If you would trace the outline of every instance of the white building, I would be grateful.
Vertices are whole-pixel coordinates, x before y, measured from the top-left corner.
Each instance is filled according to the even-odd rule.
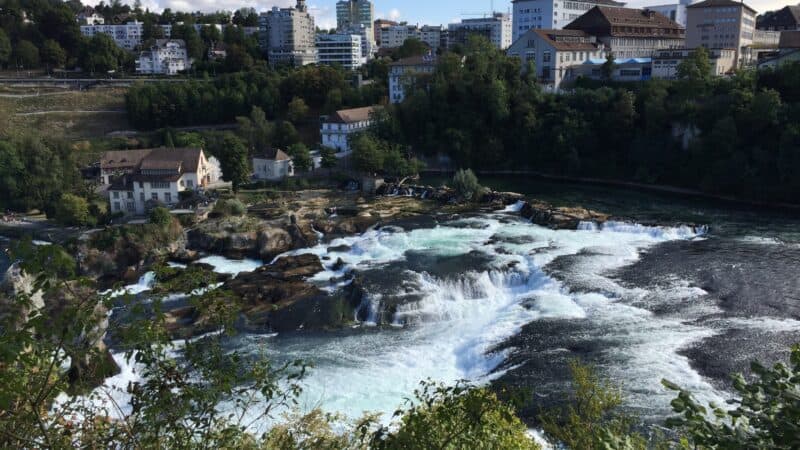
[[[419,33],[421,41],[427,44],[432,50],[436,51],[441,47],[443,38],[443,30],[442,26],[432,26],[426,25],[421,28]]]
[[[436,68],[437,58],[432,55],[418,56],[403,59],[389,64],[389,81],[390,103],[400,103],[405,99],[405,95],[408,88],[414,86],[420,77],[429,76],[433,74]]]
[[[178,39],[158,39],[154,45],[149,50],[140,52],[136,62],[136,73],[145,74],[152,74],[175,75],[191,67],[191,63],[188,57],[185,41]]]
[[[94,9],[90,7],[86,7],[76,15],[76,19],[79,25],[103,25],[105,21],[104,17],[96,13]]]
[[[470,35],[481,35],[485,37],[498,48],[504,50],[511,46],[513,37],[512,20],[508,14],[499,13],[495,13],[490,17],[471,19],[465,19],[458,23],[448,25],[448,47],[457,44],[466,44]]]
[[[609,0],[512,0],[513,5],[512,26],[513,30],[512,37],[514,42],[529,29],[560,29],[582,15],[595,6],[624,7],[625,3]]]
[[[372,2],[368,0],[344,0],[336,2],[337,22],[337,29],[342,30],[362,26],[372,29],[374,17],[374,7]]]
[[[299,66],[317,63],[316,38],[316,31],[313,17],[309,12],[304,0],[297,0],[296,8],[280,8],[276,7],[260,16],[260,32],[262,36],[261,41],[266,47],[269,62],[271,66],[286,64]]]
[[[161,148],[157,149],[114,151],[104,153],[101,158],[101,174],[104,183],[110,183],[108,189],[110,212],[143,215],[150,206],[158,205],[175,206],[180,200],[180,192],[198,190],[218,181],[219,169],[214,159],[207,160],[202,149],[196,148]]]
[[[293,163],[290,157],[284,151],[277,149],[271,149],[258,156],[253,157],[252,163],[253,165],[253,179],[262,180],[278,181],[288,177],[291,177],[295,175]]]
[[[756,11],[742,2],[730,0],[706,0],[687,6],[686,48],[695,48],[702,46],[708,49],[713,48],[734,48],[737,52],[737,67],[749,64],[755,36]]]
[[[334,148],[342,152],[346,152],[350,151],[350,147],[349,143],[351,135],[367,130],[372,123],[372,115],[376,107],[363,107],[352,109],[340,110],[329,116],[321,118],[321,127],[322,145],[326,147]]]
[[[647,6],[647,9],[655,11],[662,14],[685,28],[687,25],[687,6],[688,6],[701,0],[680,0],[675,3],[662,4],[653,6]]]
[[[403,45],[403,44],[407,39],[412,38],[421,39],[420,31],[417,26],[411,25],[391,25],[393,26],[382,27],[380,30],[380,43],[381,48],[397,48]]]
[[[354,71],[366,63],[366,58],[362,56],[362,38],[359,34],[340,33],[335,34],[317,34],[316,43],[319,64],[330,65],[337,65],[347,70]]]
[[[119,47],[132,51],[142,43],[143,39],[143,22],[133,21],[125,24],[116,24],[86,25],[80,26],[81,34],[86,37],[90,38],[97,34],[105,34],[111,37]],[[171,25],[158,25],[162,28],[165,38],[171,37]]]
[[[530,29],[507,50],[508,56],[515,56],[521,58],[523,70],[527,70],[529,62],[533,62],[536,71],[536,75],[542,84],[553,90],[560,90],[563,82],[574,80],[578,75],[577,67],[591,60],[603,60],[606,56],[604,46],[593,37],[582,31],[566,30],[550,30]]]
[[[662,49],[654,52],[652,59],[652,78],[674,80],[678,78],[677,68],[679,64],[693,54],[697,50],[693,49]],[[711,74],[717,76],[721,76],[732,73],[735,67],[736,55],[736,49],[709,49],[708,54],[712,69]]]

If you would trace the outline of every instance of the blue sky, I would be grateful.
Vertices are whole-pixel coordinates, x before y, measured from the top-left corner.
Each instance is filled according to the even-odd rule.
[[[445,24],[458,21],[462,18],[478,17],[470,14],[488,13],[491,8],[492,0],[373,0],[375,5],[376,18],[384,18],[417,24]],[[265,11],[274,6],[286,7],[294,5],[297,0],[142,0],[142,5],[158,12],[166,7],[183,11],[197,11],[234,10],[246,6],[255,8],[259,11]],[[318,27],[326,28],[335,27],[335,5],[337,0],[307,0]],[[800,0],[745,0],[747,4],[760,12],[779,8],[789,4],[793,4]],[[677,0],[622,0],[632,7],[669,3]],[[494,10],[505,12],[510,8],[511,0],[494,0]],[[87,0],[90,5],[100,0]],[[132,4],[134,0],[122,0]]]

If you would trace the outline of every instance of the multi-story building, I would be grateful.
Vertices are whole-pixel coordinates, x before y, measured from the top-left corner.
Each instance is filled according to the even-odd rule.
[[[646,81],[652,79],[652,62],[651,58],[629,58],[625,59],[620,59],[616,61],[609,74],[604,74],[603,67],[607,61],[603,59],[592,59],[587,61],[583,64],[575,67],[575,71],[579,77],[583,77],[591,79],[601,79],[605,76],[609,76],[609,79],[613,81],[630,82]]]
[[[366,58],[362,56],[362,37],[357,34],[342,33],[330,34],[321,34],[317,34],[316,43],[319,64],[330,65],[337,65],[347,70],[355,71],[366,62]]]
[[[214,159],[208,160],[201,148],[160,148],[158,149],[112,151],[104,153],[101,158],[101,173],[104,183],[109,184],[108,189],[110,212],[129,214],[144,214],[149,206],[161,204],[171,207],[179,202],[180,192],[198,190],[218,181],[219,177],[219,165]]]
[[[758,30],[781,31],[787,31],[800,30],[800,4],[798,5],[788,6],[776,11],[771,11],[757,17],[757,22],[756,26]]]
[[[285,64],[299,66],[317,63],[316,40],[314,19],[308,11],[305,0],[297,0],[296,8],[280,8],[276,7],[260,16],[260,31],[263,36],[261,40],[265,45],[269,63],[273,66]]]
[[[480,35],[485,37],[498,48],[504,50],[511,46],[512,42],[512,23],[511,18],[508,14],[500,13],[493,13],[491,17],[470,19],[465,19],[458,23],[448,25],[448,47],[457,44],[465,45],[471,35]]]
[[[674,80],[678,78],[678,65],[694,53],[697,49],[662,49],[654,52],[652,58],[652,78]],[[735,69],[735,62],[736,54],[735,49],[709,49],[708,54],[711,65],[711,74],[717,76],[721,76],[729,74]]]
[[[416,85],[420,78],[432,75],[436,69],[437,58],[432,55],[418,56],[403,59],[390,63],[389,72],[389,81],[390,103],[401,103],[405,98],[406,93],[408,89]]]
[[[800,30],[782,31],[779,44],[777,51],[765,54],[763,58],[759,59],[758,66],[759,69],[772,68],[776,68],[784,64],[791,63],[800,62]]]
[[[128,23],[120,24],[84,25],[80,27],[81,34],[86,37],[90,38],[97,34],[105,34],[110,36],[119,47],[132,51],[143,42],[143,22],[133,21]],[[159,25],[162,28],[165,39],[171,37],[171,25]]]
[[[87,6],[76,15],[76,19],[79,25],[103,25],[105,21],[104,17],[96,13],[96,11],[92,8]]]
[[[599,42],[605,45],[606,51],[613,54],[616,59],[642,58],[650,58],[655,50],[667,48],[685,48],[685,32],[683,27],[661,14],[654,11],[615,7],[597,6],[568,25],[563,29],[578,30],[596,37]]]
[[[609,0],[517,0],[512,0],[513,5],[512,24],[512,40],[515,41],[530,29],[560,29],[595,6],[624,7],[625,3]]]
[[[550,30],[530,29],[507,50],[508,56],[515,56],[521,59],[523,70],[528,70],[529,63],[533,63],[536,71],[536,75],[540,82],[552,90],[560,90],[563,82],[573,80],[577,77],[576,67],[590,60],[603,60],[606,56],[603,45],[597,42],[596,38],[582,31],[572,30]]]
[[[152,74],[175,75],[191,67],[191,63],[189,59],[185,42],[179,39],[157,39],[153,46],[148,50],[140,52],[136,62],[136,73],[145,74]]]
[[[438,50],[442,46],[443,42],[443,30],[442,26],[432,26],[426,25],[420,28],[420,40],[424,42],[434,51]]]
[[[262,180],[278,181],[295,175],[293,162],[290,156],[280,149],[270,149],[252,158],[253,172],[253,179]]]
[[[741,66],[750,63],[750,50],[754,41],[756,11],[745,4],[734,0],[706,0],[687,7],[687,18],[686,47],[693,48],[702,46],[708,49],[719,48],[731,48],[736,49],[736,65]]]
[[[395,25],[393,26],[383,27],[380,31],[380,48],[397,48],[403,45],[406,40],[410,38],[420,39],[420,31],[416,25]]]
[[[350,151],[350,137],[355,134],[366,131],[372,123],[372,115],[376,107],[363,107],[352,109],[340,110],[329,116],[325,116],[321,117],[321,126],[320,131],[322,138],[322,145],[326,147],[334,148],[341,152],[346,152]]]
[[[343,30],[355,27],[363,27],[372,29],[374,25],[373,21],[374,17],[374,8],[372,2],[368,0],[344,0],[336,2],[337,22],[337,30]]]
[[[382,19],[378,19],[374,21],[373,31],[374,33],[374,38],[377,46],[381,47],[383,45],[381,40],[382,36],[382,30],[383,30],[392,26],[396,26],[399,24],[393,21]]]
[[[647,6],[647,9],[659,12],[673,21],[685,28],[687,25],[687,6],[700,0],[680,0],[676,3],[661,4],[653,6]]]

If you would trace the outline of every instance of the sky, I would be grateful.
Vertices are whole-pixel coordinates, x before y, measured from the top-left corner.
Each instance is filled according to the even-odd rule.
[[[382,18],[422,25],[427,24],[433,25],[457,22],[463,18],[480,17],[490,11],[493,3],[495,11],[507,12],[511,7],[511,0],[446,0],[374,0],[376,19]],[[270,9],[274,6],[285,7],[294,5],[296,0],[142,0],[142,6],[155,11],[160,11],[167,7],[175,11],[198,11],[235,10],[245,6],[254,7],[258,12]],[[336,0],[306,0],[311,12],[314,16],[316,25],[321,28],[334,28],[336,23],[335,10]],[[795,4],[798,0],[745,0],[748,5],[760,12],[781,8],[788,4]],[[621,0],[627,2],[630,7],[641,7],[674,2],[678,0]],[[100,0],[90,0],[83,3],[96,4]],[[132,5],[133,0],[122,0]]]

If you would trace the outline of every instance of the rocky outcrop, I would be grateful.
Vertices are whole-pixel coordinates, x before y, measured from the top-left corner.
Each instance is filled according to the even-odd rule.
[[[545,202],[534,201],[530,202],[525,202],[520,211],[520,215],[525,218],[529,219],[535,224],[554,229],[577,229],[581,222],[588,222],[603,223],[609,219],[608,215],[584,208],[574,207],[555,207]]]

